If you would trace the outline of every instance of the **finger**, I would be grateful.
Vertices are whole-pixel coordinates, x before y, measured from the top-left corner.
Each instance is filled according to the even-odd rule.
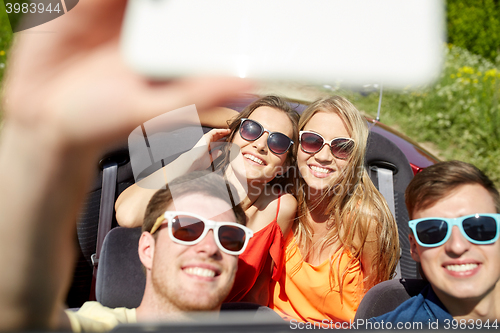
[[[196,143],[195,147],[210,145],[214,142],[227,135],[227,133],[218,133],[222,131],[224,132],[227,130],[223,129],[212,129],[203,135],[201,139]]]
[[[206,138],[210,138],[209,139],[208,141],[213,142],[218,141],[224,138],[229,134],[230,134],[231,130],[227,129],[215,129],[211,131],[212,133],[209,132],[206,134],[210,133],[210,135]]]
[[[217,134],[218,133],[225,132],[229,130],[229,129],[214,128],[210,130],[204,135],[208,137],[209,136],[213,136]]]

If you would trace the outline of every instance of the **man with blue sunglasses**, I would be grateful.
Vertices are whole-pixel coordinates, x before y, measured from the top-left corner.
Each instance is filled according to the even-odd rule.
[[[423,323],[422,328],[497,328],[500,317],[500,249],[499,235],[500,221],[500,196],[492,181],[482,172],[471,164],[459,161],[439,162],[417,174],[406,189],[405,197],[410,218],[409,225],[412,231],[409,236],[412,258],[421,265],[422,271],[429,284],[421,293],[405,302],[393,311],[378,317],[369,319],[373,323],[391,322],[395,328],[398,323],[417,322]]]

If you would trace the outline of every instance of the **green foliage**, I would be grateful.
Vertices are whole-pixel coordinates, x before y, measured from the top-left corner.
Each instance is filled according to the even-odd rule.
[[[432,142],[440,151],[439,155],[446,160],[457,159],[475,164],[500,186],[500,109],[500,71],[493,63],[464,49],[450,45],[446,49],[446,57],[443,73],[433,86],[399,92],[384,92],[383,96],[381,121],[399,128],[406,134],[418,142]],[[356,94],[348,95],[360,109],[372,115],[376,114],[378,94],[374,93],[366,97]]]
[[[479,54],[493,61],[500,55],[500,5],[498,0],[447,0],[447,18],[448,42],[454,45],[465,48],[474,53]]]
[[[15,5],[21,5],[26,3],[27,5],[31,4],[31,0],[9,0],[8,2],[12,4],[14,9],[10,12],[12,13],[7,14],[9,19],[10,25],[13,31],[15,31],[16,26],[17,27],[21,20],[24,15],[25,14],[21,11],[20,10],[17,14],[15,11]],[[5,0],[4,0],[4,4],[5,4]]]
[[[4,2],[0,0],[0,82],[2,82],[3,75],[5,68],[7,60],[7,54],[11,44],[13,35],[12,31],[6,11],[5,12]]]
[[[3,77],[6,66],[7,61],[7,57],[8,51],[11,45],[13,35],[12,31],[6,11],[5,12],[4,2],[0,0],[0,91],[3,84]],[[0,122],[2,118],[2,111],[0,108]]]

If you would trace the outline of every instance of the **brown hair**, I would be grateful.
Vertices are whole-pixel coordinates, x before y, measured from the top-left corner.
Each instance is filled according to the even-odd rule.
[[[440,162],[435,164],[424,169],[415,176],[409,184],[405,193],[405,200],[410,219],[413,219],[415,211],[425,209],[430,207],[435,203],[450,194],[450,192],[462,185],[476,184],[480,185],[489,192],[494,201],[497,213],[500,213],[500,198],[499,193],[494,184],[483,172],[473,165],[462,161],[452,160],[454,161]]]
[[[176,187],[175,193],[176,197],[179,197],[191,194],[204,194],[210,197],[221,199],[226,202],[231,206],[236,218],[236,222],[246,226],[246,216],[240,204],[234,204],[234,202],[239,202],[237,192],[233,185],[226,181],[223,176],[213,172],[205,171],[197,171],[177,178],[167,184],[165,189],[161,189],[156,192],[150,200],[146,209],[142,231],[150,231],[155,223],[157,218],[162,215],[173,200],[172,194],[170,188]]]
[[[320,99],[309,106],[302,115],[299,122],[299,132],[317,112],[325,112],[337,114],[343,121],[349,134],[355,143],[353,150],[347,161],[347,165],[337,179],[337,183],[331,184],[329,190],[324,193],[323,200],[329,200],[327,212],[330,216],[332,227],[323,241],[321,247],[325,248],[339,240],[342,248],[349,251],[353,256],[345,270],[336,272],[340,286],[341,293],[344,279],[349,271],[361,257],[371,224],[376,223],[377,245],[377,251],[372,254],[373,261],[372,273],[365,281],[365,290],[380,282],[389,279],[393,276],[399,257],[399,241],[396,223],[384,198],[372,183],[364,166],[364,159],[369,131],[365,119],[352,103],[340,96],[333,96],[328,98]],[[305,259],[312,248],[312,228],[306,216],[311,204],[307,198],[308,187],[302,177],[298,177],[295,189],[298,205],[298,222],[294,232],[299,248],[303,249]],[[333,264],[335,257],[331,261],[331,278],[334,273]],[[357,248],[354,244],[358,238],[362,244]]]

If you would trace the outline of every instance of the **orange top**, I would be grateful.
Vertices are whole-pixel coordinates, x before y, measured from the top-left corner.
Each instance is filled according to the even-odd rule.
[[[330,259],[317,266],[313,266],[303,260],[294,238],[291,234],[286,240],[285,255],[285,268],[280,279],[271,290],[272,298],[269,306],[286,320],[293,320],[305,322],[322,322],[325,318],[329,321],[338,322],[353,320],[358,306],[364,295],[363,280],[363,275],[359,261],[347,271],[344,281],[342,299],[340,295],[337,272],[330,279]],[[333,264],[334,270],[336,266],[342,273],[352,257],[349,251],[340,249],[331,257],[334,258],[340,254]],[[332,290],[330,281],[334,282]]]
[[[276,216],[267,226],[254,233],[254,236],[250,239],[246,249],[239,257],[238,262],[238,269],[233,287],[224,302],[239,302],[244,301],[258,303],[262,305],[267,305],[269,296],[268,293],[270,286],[271,280],[278,280],[282,274],[284,241],[281,229],[277,223],[277,221],[280,205],[280,197],[278,197]],[[255,287],[251,294],[248,292]]]

